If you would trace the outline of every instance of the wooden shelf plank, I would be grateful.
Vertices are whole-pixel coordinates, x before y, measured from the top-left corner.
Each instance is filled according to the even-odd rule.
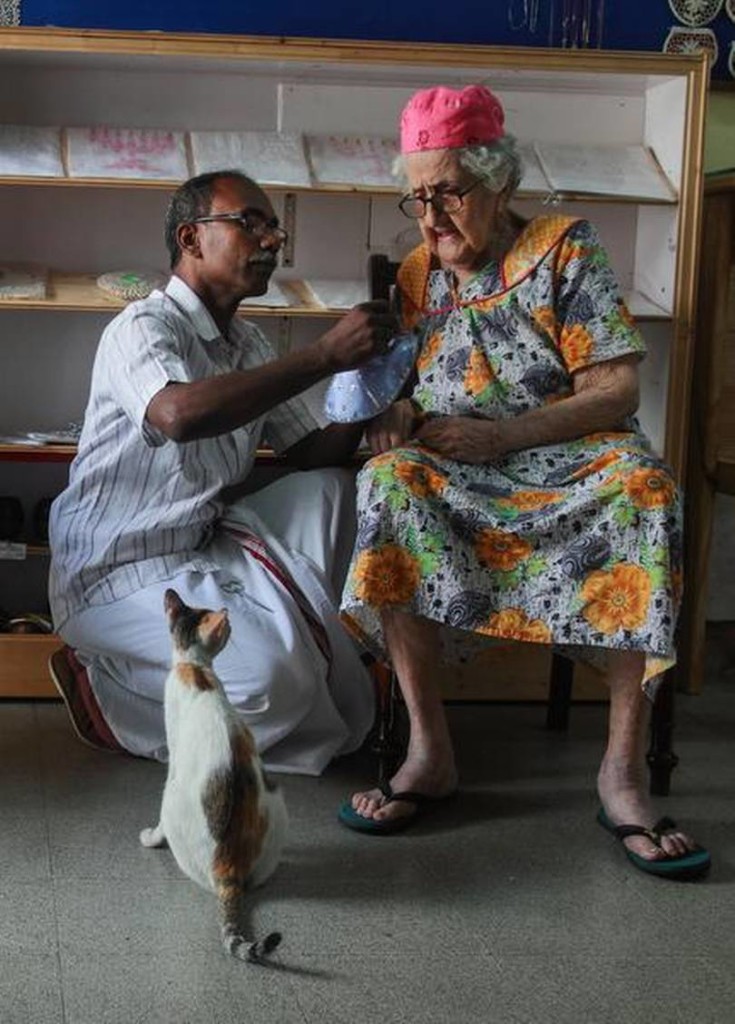
[[[46,298],[17,298],[0,300],[0,309],[106,312],[116,313],[127,304],[122,300],[108,295],[96,285],[97,274],[70,274],[51,271],[49,276]],[[285,282],[279,282],[284,289],[294,293],[298,303],[287,306],[262,306],[244,303],[239,307],[239,315],[247,317],[337,317],[346,313],[345,309],[330,309],[306,301],[307,292],[301,288],[301,282]]]
[[[26,309],[58,311],[117,312],[127,304],[123,301],[108,295],[96,286],[96,274],[71,274],[50,272],[47,295],[44,299],[0,299],[0,309]],[[239,315],[249,318],[258,317],[331,318],[343,316],[348,310],[341,308],[330,308],[318,305],[310,299],[310,293],[304,282],[299,280],[278,281],[282,288],[294,296],[295,305],[273,307],[244,303],[240,306]],[[633,291],[625,298],[632,314],[639,320],[671,320],[671,314],[641,293]]]
[[[108,178],[25,176],[8,176],[0,176],[0,186],[36,186],[158,190],[171,191],[180,185],[182,181],[161,179],[152,180],[123,178]],[[578,202],[648,205],[677,205],[678,197],[662,198],[623,196],[571,191],[531,190],[518,189],[513,198],[533,200],[554,200],[556,204]],[[324,195],[346,194],[372,196],[398,196],[402,192],[398,187],[384,186],[368,186],[353,184],[316,184],[308,186],[273,185],[264,182],[262,186],[266,193],[274,195],[289,193]]]

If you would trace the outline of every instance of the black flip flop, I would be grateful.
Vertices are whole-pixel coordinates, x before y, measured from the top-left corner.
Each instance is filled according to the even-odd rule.
[[[411,826],[424,814],[438,804],[452,797],[454,793],[443,796],[432,796],[409,790],[394,792],[389,783],[385,783],[379,787],[386,799],[385,804],[402,800],[416,807],[413,813],[392,819],[378,820],[360,815],[352,806],[351,801],[347,800],[340,806],[337,817],[340,822],[347,827],[367,834],[382,835],[397,833]]]
[[[677,829],[675,821],[668,817],[663,817],[650,829],[637,825],[624,824],[616,826],[608,817],[604,809],[600,808],[596,819],[598,823],[620,841],[629,860],[640,870],[646,873],[674,880],[692,880],[702,876],[709,871],[711,864],[711,856],[705,848],[699,846],[679,856],[667,856],[654,860],[646,859],[627,848],[622,841],[627,837],[639,835],[644,836],[661,849],[661,838],[667,833]]]

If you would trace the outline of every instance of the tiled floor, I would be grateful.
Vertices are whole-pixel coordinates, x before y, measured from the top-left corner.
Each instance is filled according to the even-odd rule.
[[[693,885],[661,882],[634,871],[610,837],[595,824],[594,775],[604,742],[604,708],[575,706],[568,736],[545,732],[541,707],[451,708],[463,779],[462,795],[440,814],[398,837],[363,837],[343,829],[334,821],[337,804],[365,774],[369,762],[361,755],[334,766],[323,779],[285,778],[292,828],[285,863],[256,899],[253,918],[258,932],[279,928],[285,937],[271,968],[228,961],[219,944],[214,899],[181,876],[167,851],[142,849],[137,831],[155,821],[165,769],[153,763],[90,751],[76,740],[58,703],[0,705],[0,866],[0,1021],[4,1024],[392,1024],[731,1024],[735,1019],[735,676],[713,671],[701,698],[679,697],[676,747],[681,760],[665,810],[689,824],[716,860],[710,879]]]

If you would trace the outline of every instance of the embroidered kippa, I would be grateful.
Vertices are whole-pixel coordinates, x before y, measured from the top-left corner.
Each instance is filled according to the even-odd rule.
[[[147,297],[154,289],[164,287],[167,278],[161,273],[153,271],[123,270],[124,271],[111,272],[100,275],[97,279],[97,286],[106,293],[116,298],[126,301],[130,301]]]
[[[402,154],[428,150],[462,148],[467,146],[492,143],[504,135],[504,111],[498,98],[483,85],[473,85],[460,89],[439,86],[419,91],[409,100],[402,113],[400,123]]]

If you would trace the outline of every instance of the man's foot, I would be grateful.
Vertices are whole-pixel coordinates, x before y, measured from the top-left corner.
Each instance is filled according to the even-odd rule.
[[[458,783],[458,775],[451,755],[442,762],[436,758],[412,756],[410,754],[390,781],[387,791],[376,788],[355,793],[351,800],[351,807],[360,816],[386,825],[409,820],[417,814],[419,803],[415,798],[417,794],[431,800],[439,800],[454,794]],[[396,798],[402,793],[408,794],[406,799]]]
[[[616,826],[625,825],[636,825],[648,829],[653,828],[659,817],[654,811],[646,788],[645,773],[625,764],[614,763],[605,758],[598,774],[598,793],[606,816],[609,822]],[[697,844],[689,835],[677,828],[664,832],[657,843],[647,836],[631,835],[622,839],[623,845],[631,852],[647,860],[663,860],[667,858],[680,857],[697,848]]]
[[[81,741],[97,750],[124,752],[124,748],[118,743],[105,721],[90,686],[86,671],[74,654],[70,647],[66,646],[52,654],[48,662],[50,674],[55,685],[66,706],[74,730]]]

